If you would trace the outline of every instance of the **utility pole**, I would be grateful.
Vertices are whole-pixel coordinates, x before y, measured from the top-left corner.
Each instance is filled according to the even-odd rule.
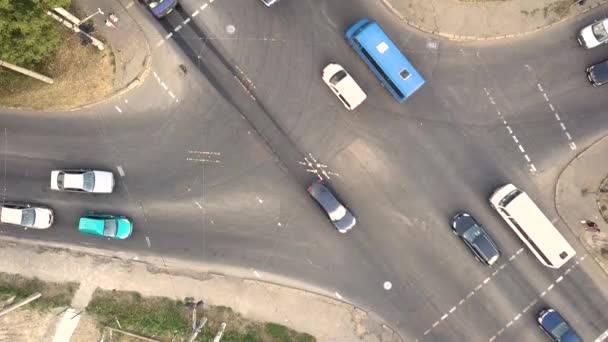
[[[214,342],[220,342],[220,341],[222,337],[226,327],[226,323],[224,322],[222,322],[220,328],[220,329],[217,333],[213,341]]]

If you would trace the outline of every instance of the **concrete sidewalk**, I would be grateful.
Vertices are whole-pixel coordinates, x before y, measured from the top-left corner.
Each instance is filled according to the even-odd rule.
[[[361,309],[332,298],[296,289],[255,280],[229,276],[200,270],[195,270],[175,267],[174,261],[168,260],[153,263],[143,262],[141,258],[119,253],[124,257],[113,256],[87,248],[69,249],[42,246],[7,238],[0,241],[0,272],[19,274],[28,277],[37,277],[43,281],[62,282],[71,281],[81,283],[70,305],[78,311],[85,308],[96,288],[111,290],[136,291],[145,296],[161,296],[182,300],[186,297],[193,297],[213,306],[227,306],[249,319],[282,324],[300,332],[305,332],[316,337],[318,341],[396,341],[401,341],[392,330]],[[228,268],[214,270],[228,272]]]
[[[608,201],[608,193],[600,193],[600,186],[608,174],[608,168],[604,168],[608,163],[608,135],[598,141],[582,152],[563,170],[558,179],[556,186],[555,204],[558,214],[561,218],[582,243],[589,252],[600,265],[607,274],[608,272],[608,223],[605,216],[601,214],[600,200]],[[586,231],[585,226],[580,222],[583,220],[590,220],[598,224],[600,232],[594,232]]]
[[[608,0],[586,0],[583,5],[578,5],[575,0],[507,0],[501,1],[479,0],[382,0],[399,18],[408,24],[422,31],[438,35],[454,40],[481,40],[505,38],[519,36],[538,31],[599,6],[608,3]]]
[[[106,48],[111,49],[115,57],[115,65],[114,82],[115,96],[132,89],[143,82],[150,70],[151,60],[151,49],[142,28],[129,14],[128,8],[135,4],[130,0],[74,0],[73,5],[77,10],[81,19],[101,9],[104,14],[98,14],[92,17],[88,22],[93,23],[95,31],[92,35],[105,42]],[[113,12],[118,20],[113,27],[105,25],[106,21]]]

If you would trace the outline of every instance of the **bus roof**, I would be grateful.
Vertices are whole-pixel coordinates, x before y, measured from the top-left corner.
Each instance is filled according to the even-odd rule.
[[[345,35],[348,40],[355,40],[364,47],[367,52],[374,60],[391,80],[407,98],[420,88],[425,83],[424,79],[377,23],[366,19],[361,19],[349,28]],[[407,76],[403,77],[401,74],[405,68]]]

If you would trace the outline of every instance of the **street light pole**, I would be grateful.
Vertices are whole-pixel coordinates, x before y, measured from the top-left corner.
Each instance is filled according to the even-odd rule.
[[[81,20],[75,25],[78,26],[84,22],[85,22],[93,17],[98,14],[102,14],[103,16],[104,12],[99,8],[98,9],[96,12]]]

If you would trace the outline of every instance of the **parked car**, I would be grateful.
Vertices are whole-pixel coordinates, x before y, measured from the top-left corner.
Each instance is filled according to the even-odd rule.
[[[595,22],[585,27],[579,32],[578,39],[579,44],[585,48],[590,49],[596,47],[600,45],[608,42],[608,18],[604,18]]]
[[[587,70],[587,77],[593,86],[599,86],[608,83],[608,60],[602,62],[588,67]]]
[[[543,330],[553,341],[560,342],[582,342],[582,340],[570,326],[564,318],[556,311],[549,308],[545,308],[538,313],[537,317],[538,323]]]
[[[323,70],[322,75],[322,79],[348,110],[353,110],[363,102],[366,98],[366,94],[346,71],[342,66],[333,63],[326,66]]]
[[[0,208],[0,222],[3,223],[22,226],[27,228],[44,229],[48,228],[52,225],[54,218],[53,211],[48,208],[37,206],[32,206],[28,204],[8,203],[4,203]]]
[[[51,172],[51,190],[80,192],[97,193],[112,193],[115,183],[113,174],[111,172],[94,170],[55,170]]]
[[[178,5],[178,0],[140,0],[153,14],[157,18],[159,19],[164,17],[173,11]]]
[[[279,0],[261,0],[264,4],[265,5],[268,7],[270,7],[279,2]]]
[[[132,235],[133,224],[131,220],[126,216],[106,214],[90,213],[81,217],[79,221],[79,232],[94,235],[102,236],[117,239],[125,239]]]
[[[459,213],[453,218],[452,225],[453,233],[461,238],[462,240],[474,254],[477,260],[489,266],[492,266],[499,259],[500,253],[492,239],[485,231],[481,225],[479,225],[473,217],[467,213]]]
[[[307,192],[312,196],[325,211],[331,221],[340,233],[345,233],[353,228],[356,223],[356,219],[348,209],[343,205],[339,201],[329,189],[319,181],[315,181],[307,188]]]

